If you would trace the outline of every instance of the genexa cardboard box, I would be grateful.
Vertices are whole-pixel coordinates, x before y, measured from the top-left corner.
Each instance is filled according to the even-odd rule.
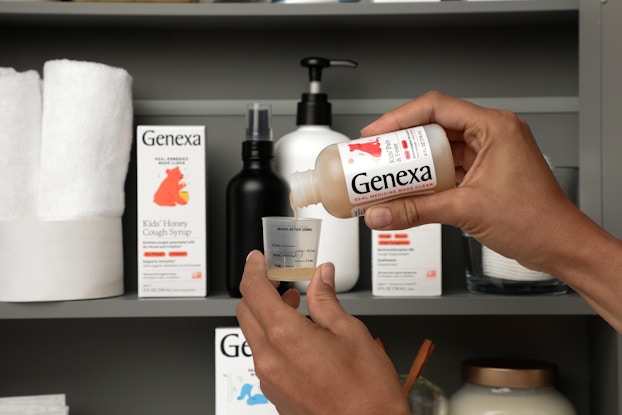
[[[250,348],[240,328],[234,327],[230,328],[216,328],[215,333],[215,415],[278,415],[276,408],[263,394],[259,385],[259,379],[255,376],[254,364]]]
[[[372,231],[372,295],[377,296],[440,296],[442,292],[442,265],[441,224],[427,224],[421,226],[399,231]]]
[[[206,217],[206,138],[204,126],[150,126],[142,125],[137,127],[137,204],[138,260],[138,297],[200,297],[207,295],[207,240]]]

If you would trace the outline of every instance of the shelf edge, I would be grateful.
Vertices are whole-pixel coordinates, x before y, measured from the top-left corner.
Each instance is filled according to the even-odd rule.
[[[458,292],[436,297],[373,297],[369,291],[338,294],[340,302],[348,312],[354,315],[384,315],[443,316],[466,315],[480,316],[493,315],[585,315],[590,316],[596,314],[579,295],[573,293],[560,296],[512,296],[480,295]],[[167,298],[139,299],[134,292],[123,296],[104,299],[41,303],[0,303],[0,320],[15,319],[118,318],[153,318],[202,317],[206,318],[233,317],[238,300],[225,294],[208,295],[204,298]],[[300,308],[301,313],[308,313],[305,297],[303,295]]]
[[[251,99],[221,100],[142,100],[138,99],[134,101],[134,112],[136,116],[244,116],[248,102],[259,101],[270,103],[272,107],[272,114],[276,116],[295,116],[298,100],[278,99]],[[577,113],[579,109],[579,98],[575,96],[542,96],[540,97],[481,97],[463,98],[466,100],[485,107],[507,109],[517,113]],[[410,99],[332,99],[333,115],[371,115],[382,114],[407,102]]]

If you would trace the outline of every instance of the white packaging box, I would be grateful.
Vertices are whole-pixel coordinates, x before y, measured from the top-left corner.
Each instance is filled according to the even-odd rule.
[[[387,296],[391,297],[408,296],[440,296],[442,292],[442,265],[441,224],[427,224],[421,226],[399,231],[380,231],[372,230],[372,295],[377,296]]]
[[[137,126],[137,222],[138,244],[138,297],[204,297],[207,293],[206,165],[206,138],[204,126],[142,126]]]
[[[240,328],[216,328],[215,333],[215,415],[278,415],[277,408],[264,397],[259,385],[259,379],[255,376],[254,364],[251,351]]]
[[[66,404],[66,399],[65,394],[51,394],[49,395],[33,395],[2,397],[0,399],[0,414],[34,414],[57,415],[69,415],[69,408]]]

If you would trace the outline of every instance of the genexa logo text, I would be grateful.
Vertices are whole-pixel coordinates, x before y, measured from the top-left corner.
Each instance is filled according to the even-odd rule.
[[[201,145],[201,134],[158,134],[153,130],[146,130],[142,136],[142,141],[146,146],[194,146]]]
[[[241,342],[237,334],[228,334],[221,339],[220,346],[220,350],[223,355],[229,357],[238,357],[240,356],[251,357],[252,353],[248,344],[245,340]]]
[[[367,173],[359,173],[352,178],[351,185],[352,190],[358,194],[367,194],[372,192],[376,192],[388,189],[406,186],[416,183],[426,182],[432,180],[432,174],[430,166],[423,166],[418,168],[401,170],[394,174],[390,173],[381,175],[373,176],[368,180]]]

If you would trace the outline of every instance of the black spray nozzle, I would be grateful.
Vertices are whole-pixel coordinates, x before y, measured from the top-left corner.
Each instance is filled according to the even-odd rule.
[[[247,120],[246,139],[257,141],[261,140],[272,141],[271,115],[271,108],[270,104],[252,103],[247,105]]]
[[[251,160],[271,159],[273,156],[273,147],[271,121],[271,105],[254,102],[247,105],[247,118],[246,139],[242,144],[242,157],[244,161]]]

